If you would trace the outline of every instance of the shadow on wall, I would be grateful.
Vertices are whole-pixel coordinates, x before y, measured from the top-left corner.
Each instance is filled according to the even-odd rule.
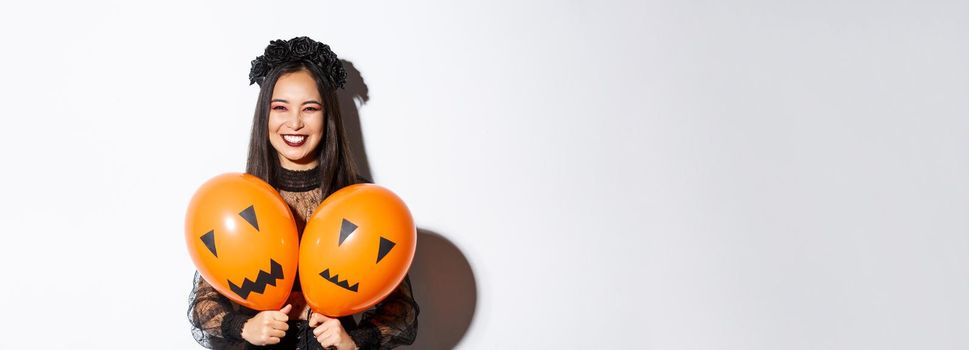
[[[345,60],[341,60],[347,73],[346,81],[343,90],[338,90],[337,97],[344,126],[350,146],[353,159],[358,168],[358,173],[368,179],[373,179],[366,154],[360,120],[359,111],[359,106],[366,104],[369,100],[369,92],[368,88],[364,82],[360,73],[352,63]]]
[[[469,328],[473,319],[477,300],[476,282],[469,263],[465,257],[457,247],[441,235],[424,229],[418,229],[418,247],[410,272],[414,295],[420,309],[417,340],[410,348],[417,349],[452,349],[456,347]]]
[[[418,320],[418,333],[415,343],[405,348],[422,349],[451,349],[457,346],[468,330],[474,317],[477,300],[477,290],[474,275],[470,265],[463,253],[452,243],[440,234],[419,227],[416,254],[409,273],[411,279],[414,296],[420,309]],[[350,61],[342,60],[347,73],[347,81],[343,90],[338,90],[338,101],[354,160],[358,167],[359,174],[368,179],[373,179],[365,149],[358,108],[369,101],[369,91],[359,71]]]

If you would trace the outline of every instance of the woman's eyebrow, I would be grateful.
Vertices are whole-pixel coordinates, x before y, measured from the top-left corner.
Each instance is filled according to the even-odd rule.
[[[318,101],[314,100],[311,100],[303,102],[304,105],[309,103],[313,103],[322,105],[322,103]],[[271,102],[277,102],[290,103],[286,100],[282,99],[272,99]]]

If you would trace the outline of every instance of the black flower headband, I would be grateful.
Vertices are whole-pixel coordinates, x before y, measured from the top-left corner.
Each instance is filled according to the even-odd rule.
[[[343,87],[346,81],[346,72],[341,62],[326,44],[317,42],[307,37],[303,36],[291,39],[287,41],[281,40],[273,40],[266,48],[264,54],[251,61],[251,69],[249,74],[250,84],[257,83],[261,86],[268,72],[278,66],[289,62],[302,60],[316,65],[323,74],[322,78],[330,83],[332,88]]]

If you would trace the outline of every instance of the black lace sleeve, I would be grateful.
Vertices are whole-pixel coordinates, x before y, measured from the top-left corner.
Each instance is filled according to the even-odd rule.
[[[348,332],[351,337],[360,349],[389,349],[402,345],[409,345],[414,342],[417,332],[419,308],[413,296],[409,276],[405,276],[405,278],[391,294],[373,308],[363,313],[358,328]]]
[[[251,316],[246,314],[234,306],[232,301],[219,293],[196,272],[194,279],[194,286],[189,298],[188,318],[192,326],[192,332],[194,337],[199,344],[210,349],[243,349],[246,343],[241,336],[242,327]]]

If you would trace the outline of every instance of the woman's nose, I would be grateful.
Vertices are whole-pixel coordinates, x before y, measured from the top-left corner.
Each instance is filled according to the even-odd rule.
[[[297,130],[303,127],[305,125],[304,124],[301,117],[299,113],[298,112],[296,113],[292,113],[289,117],[287,121],[287,126],[293,130]]]

